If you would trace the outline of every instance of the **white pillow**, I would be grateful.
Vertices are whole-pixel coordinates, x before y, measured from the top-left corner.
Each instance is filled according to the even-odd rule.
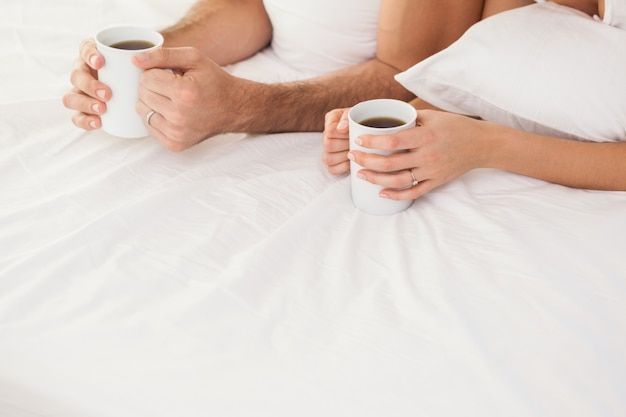
[[[470,115],[524,130],[563,137],[603,141],[626,141],[626,31],[597,22],[587,15],[570,8],[548,2],[534,4],[495,15],[474,25],[453,45],[396,76],[400,83],[419,97],[447,111]]]
[[[273,26],[272,48],[279,58],[300,71],[312,74],[320,74],[366,61],[375,57],[377,41],[377,30],[380,5],[380,0],[264,0],[264,4]]]

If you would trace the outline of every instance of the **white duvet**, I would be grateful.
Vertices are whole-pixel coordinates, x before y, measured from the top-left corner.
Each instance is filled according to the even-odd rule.
[[[217,137],[178,155],[169,152],[153,139],[116,139],[102,132],[87,133],[75,128],[59,97],[69,88],[68,76],[80,39],[113,22],[163,26],[183,13],[184,7],[164,0],[131,2],[65,0],[57,2],[5,0],[0,7],[0,224],[0,417],[388,416],[593,416],[620,417],[626,414],[626,193],[577,190],[494,170],[476,170],[422,197],[406,212],[384,218],[362,214],[351,205],[349,178],[328,176],[321,161],[321,133],[308,133],[250,136],[235,134]],[[303,76],[268,51],[231,71],[279,80]]]

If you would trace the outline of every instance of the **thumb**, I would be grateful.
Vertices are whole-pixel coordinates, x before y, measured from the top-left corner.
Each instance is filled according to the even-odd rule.
[[[185,69],[190,68],[197,59],[199,51],[191,47],[183,47],[179,48],[159,48],[133,56],[133,61],[136,66],[144,70],[154,68]]]

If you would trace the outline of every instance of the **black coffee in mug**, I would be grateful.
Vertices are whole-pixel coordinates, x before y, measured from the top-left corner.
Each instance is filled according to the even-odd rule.
[[[400,126],[404,125],[406,122],[402,120],[396,118],[390,117],[371,117],[373,118],[368,118],[360,122],[361,125],[369,127],[378,128],[388,128]]]
[[[147,49],[156,46],[151,42],[143,40],[127,40],[125,41],[117,42],[109,46],[117,49],[130,50],[138,50]]]

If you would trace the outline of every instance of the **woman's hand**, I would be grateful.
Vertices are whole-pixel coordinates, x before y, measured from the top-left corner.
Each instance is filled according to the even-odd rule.
[[[347,155],[349,150],[348,115],[349,109],[336,109],[327,113],[325,118],[322,161],[327,166],[328,172],[334,175],[339,175],[350,171],[350,165]]]
[[[418,110],[417,127],[391,135],[363,135],[357,139],[362,147],[396,151],[403,151],[386,156],[355,151],[347,152],[347,158],[364,167],[357,175],[362,179],[386,187],[381,193],[381,197],[397,200],[418,198],[427,192],[475,168],[482,166],[488,154],[486,142],[488,123],[459,115],[433,110]],[[418,185],[412,186],[414,179],[418,181]]]

